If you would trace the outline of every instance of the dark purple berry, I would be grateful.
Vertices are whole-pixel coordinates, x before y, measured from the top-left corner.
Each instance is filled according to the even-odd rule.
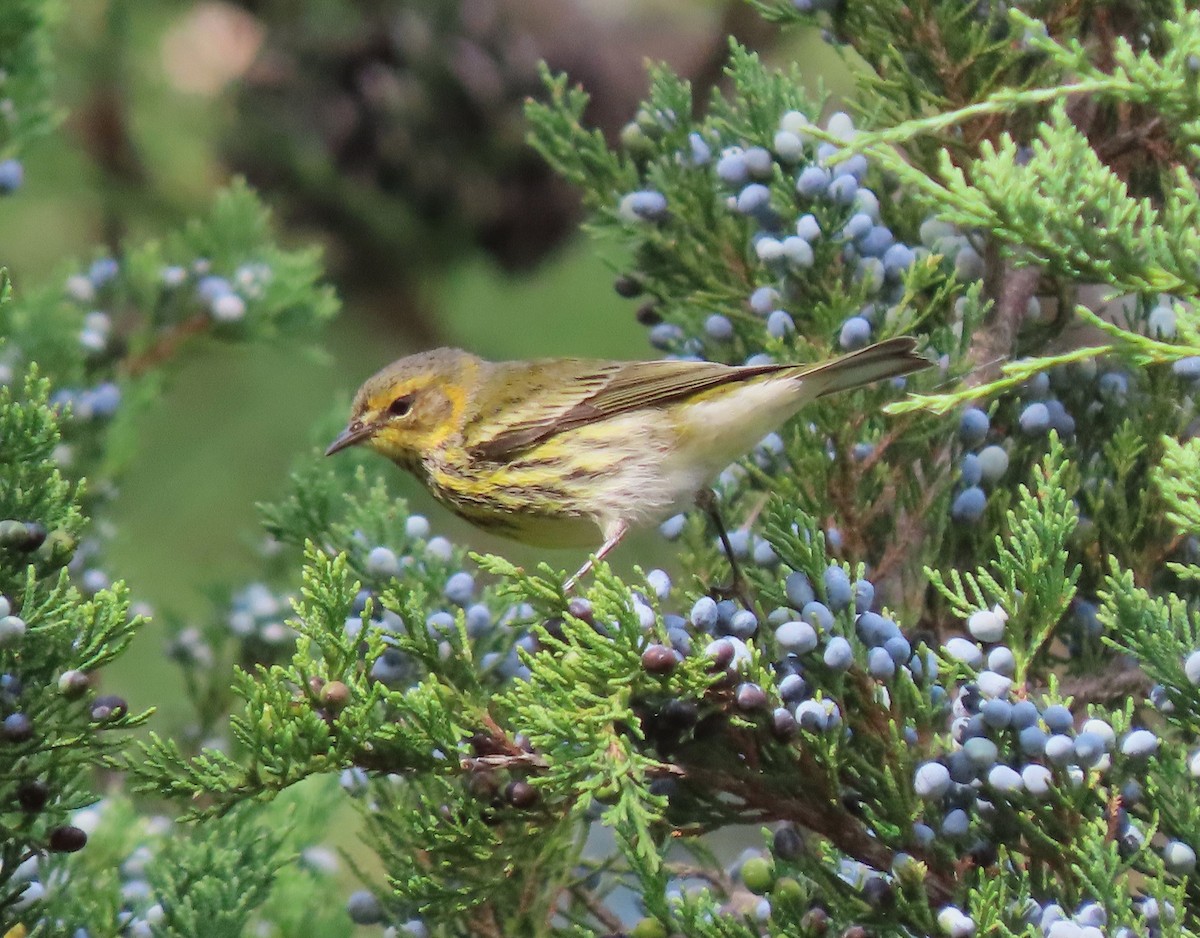
[[[103,695],[98,697],[92,702],[91,711],[91,718],[93,722],[100,723],[119,718],[127,713],[128,709],[127,702],[121,697],[117,695]]]
[[[767,695],[760,686],[754,683],[746,682],[738,686],[736,694],[736,702],[738,707],[743,710],[752,710],[759,709],[765,706],[767,702]]]
[[[48,845],[51,852],[72,853],[80,850],[87,844],[87,834],[80,828],[68,825],[64,825],[50,831]]]
[[[719,640],[709,646],[708,652],[711,662],[709,669],[712,673],[727,669],[732,662],[735,654],[734,646],[729,641]]]
[[[652,674],[663,675],[670,673],[675,667],[677,663],[675,653],[672,649],[660,644],[652,644],[647,647],[641,657],[642,665],[646,671]]]
[[[50,791],[48,785],[39,779],[20,783],[16,793],[17,801],[23,811],[30,813],[35,813],[41,811],[47,803]]]
[[[614,288],[617,294],[625,298],[633,298],[639,296],[643,291],[643,286],[639,279],[631,275],[622,275],[617,277],[614,283]]]
[[[874,876],[867,879],[863,886],[863,898],[872,909],[879,910],[889,909],[894,903],[894,894],[891,884],[880,876]]]
[[[44,525],[38,522],[27,522],[25,526],[26,537],[24,549],[28,551],[33,551],[39,548],[46,540],[48,533]]]
[[[512,806],[519,809],[525,809],[534,805],[539,800],[539,793],[535,787],[524,781],[512,781],[505,790],[505,797]]]
[[[642,305],[636,312],[636,318],[639,323],[644,326],[653,326],[662,323],[662,316],[658,309],[657,303],[652,301]]]
[[[802,836],[797,828],[790,824],[783,824],[774,833],[772,843],[772,852],[780,859],[792,861],[798,859],[804,850],[805,844]]]
[[[589,624],[594,624],[594,619],[593,612],[591,603],[587,599],[580,597],[574,597],[569,600],[567,608],[568,614],[573,617]]]

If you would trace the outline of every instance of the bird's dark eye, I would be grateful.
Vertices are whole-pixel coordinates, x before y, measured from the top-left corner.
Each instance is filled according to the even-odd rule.
[[[388,412],[391,416],[398,417],[402,417],[406,416],[411,412],[413,404],[413,395],[410,394],[397,397],[388,407]]]

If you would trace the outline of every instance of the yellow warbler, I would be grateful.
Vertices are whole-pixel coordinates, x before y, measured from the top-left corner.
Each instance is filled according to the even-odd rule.
[[[601,544],[594,559],[604,557],[631,527],[658,522],[696,502],[711,513],[725,542],[708,488],[720,471],[815,398],[925,368],[931,363],[916,353],[916,340],[901,336],[821,364],[728,366],[709,362],[552,359],[492,363],[459,349],[437,349],[397,360],[366,381],[355,396],[350,423],[326,451],[327,456],[361,442],[415,475],[442,503],[473,524],[523,542],[555,546]],[[590,560],[567,586],[590,568]]]

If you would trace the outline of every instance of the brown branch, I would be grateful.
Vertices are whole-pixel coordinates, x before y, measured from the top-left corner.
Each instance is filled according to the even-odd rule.
[[[623,933],[623,924],[620,918],[606,908],[603,904],[591,891],[578,884],[569,888],[569,893],[586,907],[591,915],[610,932],[617,934]]]
[[[1165,127],[1162,117],[1154,117],[1139,125],[1112,133],[1103,140],[1094,142],[1093,147],[1098,156],[1107,163],[1129,152],[1146,150],[1149,140]]]
[[[1148,692],[1152,682],[1140,667],[1121,658],[1115,658],[1102,670],[1095,674],[1061,677],[1058,681],[1058,691],[1064,697],[1070,697],[1077,703],[1106,703],[1126,700],[1132,697],[1144,697]],[[1048,684],[1029,687],[1030,693],[1048,689]]]
[[[543,758],[532,753],[523,752],[516,754],[499,754],[465,758],[460,761],[460,767],[465,771],[473,771],[499,769],[506,769],[517,767],[536,769],[548,769],[548,764]]]
[[[160,334],[147,349],[126,359],[121,366],[121,370],[127,377],[138,377],[173,357],[185,341],[208,330],[211,325],[211,319],[203,314],[197,314],[175,324]]]
[[[988,383],[999,377],[1001,365],[1011,358],[1017,336],[1031,298],[1035,296],[1041,276],[1041,270],[1034,266],[1017,268],[1011,260],[1006,261],[999,258],[999,246],[990,243],[986,249],[988,275],[985,280],[986,294],[997,298],[984,323],[973,335],[969,356],[975,367],[965,379],[967,385],[973,387]]]

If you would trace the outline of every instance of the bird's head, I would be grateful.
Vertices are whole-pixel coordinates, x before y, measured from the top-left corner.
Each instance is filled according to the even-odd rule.
[[[387,366],[366,381],[356,393],[348,425],[326,450],[327,456],[353,445],[364,444],[376,452],[402,465],[411,467],[425,454],[436,449],[458,430],[468,395],[477,375],[480,360],[458,349],[438,349],[403,358]]]

